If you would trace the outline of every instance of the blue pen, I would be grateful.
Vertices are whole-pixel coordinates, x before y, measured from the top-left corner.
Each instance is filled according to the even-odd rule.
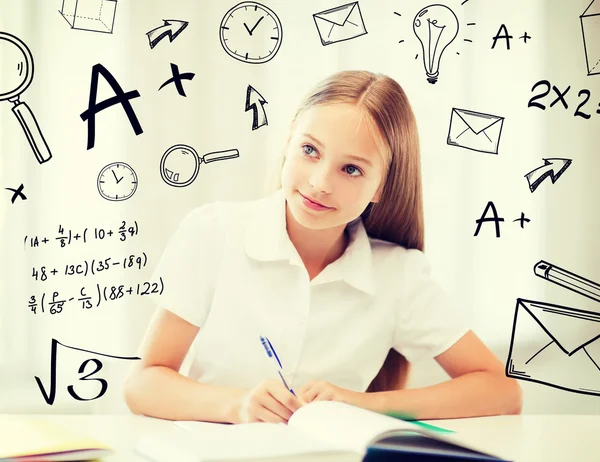
[[[281,362],[278,357],[271,343],[267,337],[260,335],[260,340],[269,358],[271,358],[274,360],[277,367],[277,371],[285,387],[295,396],[296,396],[292,388],[289,387],[283,376],[281,372],[283,370]]]

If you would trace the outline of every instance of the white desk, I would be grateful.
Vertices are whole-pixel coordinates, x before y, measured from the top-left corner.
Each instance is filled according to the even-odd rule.
[[[474,441],[482,442],[489,450],[516,462],[564,462],[568,461],[587,462],[600,462],[600,415],[521,415],[519,416],[501,416],[446,420],[432,420],[424,422],[454,430]],[[103,460],[107,462],[147,462],[147,460],[133,452],[137,439],[144,435],[160,435],[173,430],[173,424],[169,421],[133,415],[45,415],[29,415],[49,420],[88,434],[111,445],[116,450],[116,454]]]

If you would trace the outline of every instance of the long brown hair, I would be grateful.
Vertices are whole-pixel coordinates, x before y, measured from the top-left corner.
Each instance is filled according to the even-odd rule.
[[[314,105],[342,103],[356,104],[365,111],[366,119],[377,143],[387,167],[384,173],[379,201],[370,203],[361,215],[367,234],[371,237],[391,242],[409,249],[414,248],[424,251],[424,225],[419,143],[416,121],[408,99],[401,86],[393,79],[387,76],[366,71],[341,71],[330,76],[317,84],[301,104],[292,121],[292,126],[300,113]],[[391,349],[381,369],[368,387],[367,392],[384,391],[405,388],[410,365],[404,356]],[[273,192],[281,187],[281,168],[285,160],[284,155],[266,192]]]

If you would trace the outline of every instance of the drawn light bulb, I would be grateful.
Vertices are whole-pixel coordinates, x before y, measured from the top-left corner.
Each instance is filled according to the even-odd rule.
[[[415,17],[413,24],[413,30],[420,42],[423,50],[423,61],[428,83],[435,84],[439,75],[439,68],[441,56],[449,44],[456,38],[459,28],[459,24],[458,19],[451,9],[441,4],[434,4],[426,7],[419,11]]]

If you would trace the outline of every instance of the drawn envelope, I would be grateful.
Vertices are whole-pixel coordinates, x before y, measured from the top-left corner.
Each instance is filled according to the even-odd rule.
[[[476,151],[498,154],[498,149],[504,118],[492,115],[454,108],[452,110],[447,144],[457,146]]]
[[[358,3],[359,2],[353,2],[314,14],[313,15],[314,20],[323,46],[351,39],[352,39],[367,33]]]
[[[573,392],[600,396],[600,313],[588,311],[542,302],[517,298],[511,342],[506,367],[506,376],[547,385],[556,388]]]

